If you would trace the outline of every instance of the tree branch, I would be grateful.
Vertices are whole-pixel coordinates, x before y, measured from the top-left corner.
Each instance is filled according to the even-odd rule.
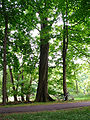
[[[83,55],[87,56],[85,57],[90,57],[90,55],[88,55],[79,50],[78,48],[71,44],[71,46],[73,46],[77,51]]]

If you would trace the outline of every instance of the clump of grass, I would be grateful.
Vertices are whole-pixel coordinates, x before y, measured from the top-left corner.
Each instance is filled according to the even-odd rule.
[[[51,111],[47,112],[41,112],[33,113],[29,113],[17,114],[19,113],[15,114],[5,115],[6,116],[1,115],[2,120],[90,120],[90,107],[83,107],[85,108],[80,108],[65,110],[56,111],[50,112]]]

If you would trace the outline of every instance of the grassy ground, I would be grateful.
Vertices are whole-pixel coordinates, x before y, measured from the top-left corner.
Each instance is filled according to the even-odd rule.
[[[90,100],[74,100],[70,101],[61,101],[47,102],[40,102],[28,103],[24,103],[16,104],[4,105],[6,106],[0,105],[0,107],[15,107],[24,106],[28,106],[41,105],[45,105],[56,104],[60,104],[71,103],[82,102],[86,101],[90,101]]]
[[[75,96],[75,100],[90,100],[90,95],[84,95],[80,94]]]
[[[18,114],[19,113],[15,114],[5,115],[0,115],[0,119],[1,118],[0,120],[86,120],[90,120],[90,107],[82,107],[84,108],[80,108],[72,109],[64,110],[49,112],[45,112],[31,113],[26,113],[20,114],[22,113]]]
[[[90,101],[90,100],[75,100],[71,101],[63,101],[57,102],[59,101],[49,102],[41,102],[27,103],[16,104],[4,105],[6,106],[0,105],[0,107],[6,107],[4,108],[9,107],[15,107],[24,106],[28,106],[41,105],[45,105],[56,104],[60,104],[71,103],[82,102],[86,101]]]
[[[41,102],[37,103],[39,102],[30,103],[26,103],[12,104],[4,106],[0,105],[0,107],[13,107],[22,106],[26,106],[39,105],[45,105],[52,104],[56,104],[60,103],[58,104],[62,103],[60,104],[65,103],[70,103],[74,102],[72,103],[77,102],[90,101],[90,95],[85,95],[79,94],[74,96],[74,100],[66,101],[62,101],[61,99],[61,101],[47,102]]]

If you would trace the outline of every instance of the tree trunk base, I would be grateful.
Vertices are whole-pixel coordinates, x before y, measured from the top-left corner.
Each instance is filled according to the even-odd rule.
[[[44,102],[55,101],[54,99],[49,96],[49,94],[47,94],[47,98],[45,99],[40,99],[36,98],[34,102]]]
[[[26,101],[29,102],[31,101],[29,100],[30,96],[28,95],[26,95]]]
[[[46,96],[48,97],[48,101],[56,101],[51,97],[49,95],[49,94]]]

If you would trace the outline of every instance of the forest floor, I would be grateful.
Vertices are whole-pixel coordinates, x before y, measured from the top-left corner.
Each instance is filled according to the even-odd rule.
[[[52,111],[64,109],[76,108],[81,107],[90,106],[90,101],[85,101],[87,102],[83,102],[69,103],[59,103],[55,104],[43,105],[33,105],[25,106],[11,107],[0,107],[0,114],[9,114],[12,113],[10,114],[15,113],[19,113],[32,112],[30,113],[35,112],[48,111]]]

